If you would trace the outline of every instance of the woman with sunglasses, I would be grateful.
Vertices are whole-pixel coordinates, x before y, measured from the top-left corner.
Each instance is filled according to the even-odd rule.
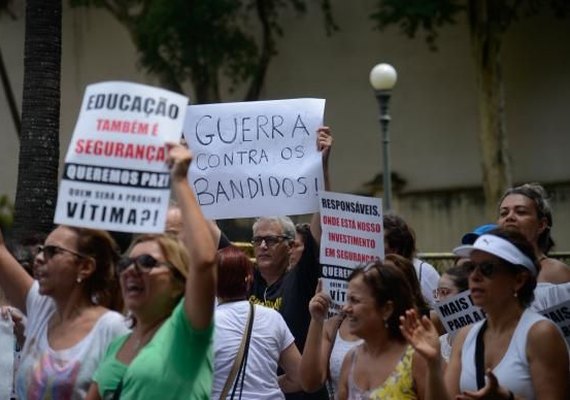
[[[326,382],[330,398],[337,399],[339,378],[342,364],[346,354],[354,347],[361,344],[363,340],[350,331],[350,325],[345,312],[324,321],[331,303],[330,297],[320,289],[322,285],[320,281],[316,293],[309,305],[311,316],[311,323],[301,362],[301,382],[305,391],[315,391]],[[404,275],[411,293],[413,306],[423,314],[429,313],[429,307],[423,297],[414,266],[410,260],[396,254],[388,254],[385,259],[386,262],[400,270]]]
[[[532,245],[541,268],[537,279],[538,283],[545,282],[557,284],[570,282],[570,267],[556,259],[548,257],[548,253],[554,246],[554,242],[551,236],[553,221],[551,209],[546,192],[540,184],[531,183],[508,189],[499,203],[498,225],[507,229],[513,229],[521,232]]]
[[[209,399],[212,385],[212,354],[213,314],[216,285],[216,245],[187,179],[187,173],[191,160],[191,153],[181,145],[169,145],[168,163],[171,167],[172,186],[183,216],[183,242],[171,235],[143,235],[134,240],[125,257],[118,262],[117,271],[125,304],[133,319],[133,332],[120,338],[110,345],[106,355],[95,374],[87,399]]]
[[[338,399],[423,399],[425,370],[425,361],[415,354],[414,350],[406,341],[399,329],[399,317],[408,309],[414,307],[414,296],[404,273],[390,260],[373,262],[363,268],[356,269],[349,278],[348,295],[347,302],[343,308],[350,333],[361,338],[363,342],[349,351],[343,361],[338,388]]]
[[[568,375],[569,367],[567,351],[563,337],[555,325],[544,317],[529,310],[528,305],[532,301],[538,270],[538,264],[532,246],[518,231],[497,229],[479,237],[473,245],[460,246],[454,250],[456,255],[470,258],[470,263],[464,265],[469,271],[469,286],[473,303],[485,310],[487,318],[459,331],[454,341],[449,364],[443,375],[438,335],[434,325],[426,318],[419,319],[415,310],[409,310],[401,320],[401,329],[407,339],[428,363],[427,377],[429,397],[442,400],[453,399],[568,399],[570,395]]]
[[[48,235],[34,262],[35,281],[9,253],[0,234],[0,283],[10,303],[22,311],[27,317],[26,339],[15,383],[17,396],[21,399],[83,399],[87,392],[92,376],[108,345],[114,338],[129,331],[121,314],[109,310],[117,296],[114,290],[116,286],[113,269],[117,254],[115,242],[107,232],[82,228],[59,226]]]

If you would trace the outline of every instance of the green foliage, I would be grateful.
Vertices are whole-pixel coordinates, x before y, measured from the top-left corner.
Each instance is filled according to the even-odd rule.
[[[259,93],[269,61],[277,54],[276,39],[284,33],[279,21],[281,13],[290,8],[300,15],[306,12],[306,0],[123,0],[70,0],[71,6],[92,6],[106,9],[128,29],[139,54],[139,65],[148,72],[160,77],[162,85],[181,92],[184,83],[189,82],[194,86],[198,102],[220,101],[219,81],[222,76],[230,82],[233,89],[249,83],[248,100],[255,98]],[[338,28],[333,22],[330,0],[320,0],[328,34]]]
[[[402,32],[410,38],[414,38],[419,30],[425,31],[425,38],[431,49],[435,49],[435,42],[438,34],[437,30],[447,24],[454,24],[456,15],[465,9],[465,5],[459,0],[378,0],[376,6],[376,10],[370,17],[375,23],[376,28],[380,30],[392,25],[398,25]]]
[[[0,198],[0,226],[4,232],[11,229],[13,224],[13,220],[14,206],[10,201],[8,195],[2,195]]]
[[[424,31],[426,41],[432,50],[436,50],[436,41],[439,29],[448,24],[454,24],[458,15],[465,11],[470,19],[475,9],[486,3],[488,20],[501,33],[508,29],[511,23],[517,20],[522,16],[526,17],[536,14],[542,8],[548,5],[557,17],[566,17],[570,9],[570,1],[565,0],[502,0],[376,0],[376,10],[370,17],[375,23],[376,28],[381,30],[392,25],[397,25],[405,35],[413,39],[419,31]]]

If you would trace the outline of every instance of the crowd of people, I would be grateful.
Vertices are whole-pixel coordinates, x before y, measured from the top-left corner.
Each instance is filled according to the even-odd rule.
[[[570,399],[570,372],[568,347],[558,326],[537,312],[570,299],[570,267],[548,256],[554,243],[550,235],[553,219],[545,191],[540,185],[528,184],[509,189],[499,203],[496,224],[486,224],[462,237],[455,264],[440,274],[432,265],[418,258],[413,228],[400,216],[390,213],[383,216],[385,259],[356,266],[348,280],[347,298],[341,312],[328,318],[332,300],[324,289],[319,263],[320,215],[314,214],[310,224],[295,225],[288,216],[257,218],[251,230],[255,262],[230,242],[213,221],[206,220],[186,176],[193,156],[184,145],[168,144],[168,161],[176,205],[169,209],[165,234],[137,235],[123,252],[109,232],[59,225],[26,258],[5,244],[0,234],[0,286],[5,295],[2,317],[12,320],[20,350],[12,397],[19,400],[200,399]],[[449,334],[434,310],[441,303],[468,290],[473,304],[485,312],[486,318]],[[317,148],[322,152],[325,186],[329,190],[328,162],[332,144],[330,129],[322,126],[317,133]]]

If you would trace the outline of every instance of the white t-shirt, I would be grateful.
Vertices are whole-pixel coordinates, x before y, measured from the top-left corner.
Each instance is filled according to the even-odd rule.
[[[431,308],[435,308],[435,300],[433,295],[433,291],[438,287],[440,276],[437,270],[430,264],[417,258],[413,258],[413,264],[415,268],[418,279],[420,283],[422,293],[426,301],[427,301]]]
[[[535,297],[529,308],[538,312],[539,312],[562,303],[570,300],[570,282],[561,284],[554,284],[546,282],[538,282],[534,292]]]
[[[16,391],[19,399],[33,400],[40,399],[75,400],[84,399],[90,384],[92,376],[105,353],[107,347],[113,339],[128,332],[124,317],[119,313],[111,311],[104,313],[96,323],[91,331],[79,342],[70,348],[62,350],[55,351],[50,348],[47,337],[48,322],[56,310],[55,302],[49,297],[39,294],[39,285],[35,280],[27,295],[26,303],[28,322],[26,330],[27,335],[16,379]]]
[[[284,395],[278,384],[277,377],[278,363],[281,353],[291,345],[294,345],[294,339],[282,316],[275,310],[265,307],[256,305],[249,350],[246,367],[246,374],[242,394],[242,399],[285,399]],[[248,300],[218,304],[215,315],[214,352],[214,380],[211,399],[218,399],[233,365],[242,337],[245,332],[250,307]],[[230,388],[228,399],[231,394]]]

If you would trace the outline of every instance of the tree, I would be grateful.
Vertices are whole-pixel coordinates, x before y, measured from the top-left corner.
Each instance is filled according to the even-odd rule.
[[[24,60],[24,78],[22,108],[22,128],[20,144],[19,163],[13,234],[16,240],[38,233],[47,233],[52,229],[57,193],[57,185],[59,158],[60,69],[61,59],[61,19],[62,15],[61,0],[26,0]]]
[[[425,31],[427,44],[434,50],[439,29],[444,25],[454,23],[457,16],[461,13],[466,13],[470,32],[470,45],[475,65],[478,95],[480,127],[479,139],[482,158],[483,186],[486,202],[486,211],[488,219],[495,217],[497,204],[505,189],[512,185],[511,170],[506,129],[505,102],[502,61],[501,60],[503,35],[513,23],[523,16],[529,16],[538,12],[540,8],[549,5],[557,16],[564,17],[570,10],[570,2],[563,0],[470,0],[377,0],[377,10],[372,16],[380,30],[396,23],[408,37],[414,37],[419,30]]]
[[[221,87],[225,77],[233,91],[246,84],[244,100],[255,100],[259,97],[271,59],[277,54],[276,39],[284,33],[279,23],[280,12],[290,5],[299,13],[306,12],[305,0],[114,0],[70,0],[72,6],[91,6],[106,9],[127,29],[139,53],[139,64],[148,72],[158,77],[161,84],[164,88],[183,93],[186,84],[190,84],[193,89],[195,103],[221,102]],[[333,20],[329,0],[320,0],[325,19],[325,24],[328,34],[337,29]]]

